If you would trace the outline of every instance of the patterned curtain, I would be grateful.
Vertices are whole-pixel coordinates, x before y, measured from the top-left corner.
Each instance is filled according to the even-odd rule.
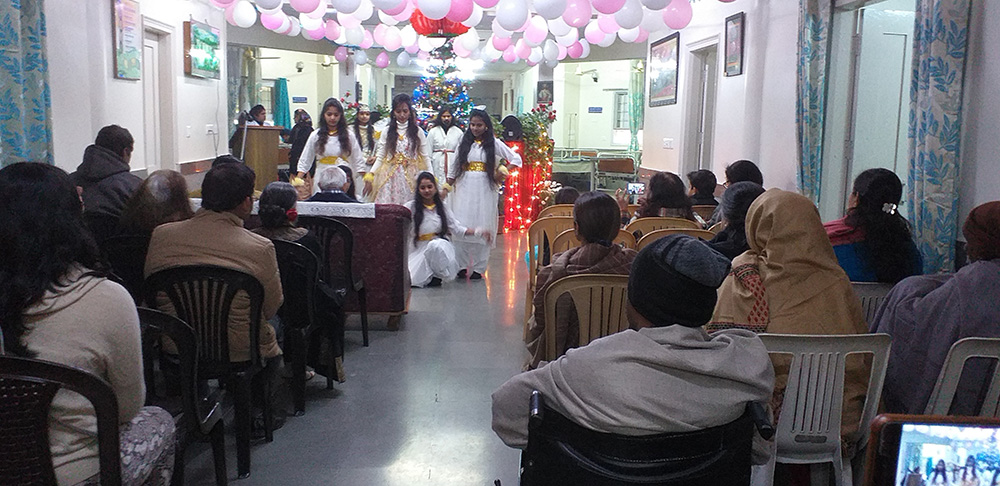
[[[959,156],[962,118],[963,80],[965,68],[971,0],[919,0],[917,6],[910,107],[911,111],[908,137],[910,141],[910,169],[908,182],[913,191],[907,195],[917,243],[923,257],[926,273],[954,272],[954,248],[957,235],[958,209]]]
[[[287,78],[278,78],[275,82],[275,94],[273,119],[274,125],[284,127],[289,129],[293,126],[290,112],[290,107],[287,86]]]
[[[798,183],[800,192],[818,204],[820,197],[824,130],[827,92],[827,76],[829,61],[830,30],[833,12],[833,0],[801,0],[799,20],[799,54],[797,92],[797,117],[799,166]]]
[[[631,135],[629,146],[629,151],[638,152],[641,148],[638,138],[638,131],[640,130],[644,117],[645,95],[644,97],[645,74],[642,60],[636,60],[631,62],[631,75],[628,96],[629,103],[628,107],[629,113],[629,127]]]
[[[46,34],[42,0],[11,0],[0,3],[0,166],[27,160],[52,163],[52,151],[48,70],[45,45]]]

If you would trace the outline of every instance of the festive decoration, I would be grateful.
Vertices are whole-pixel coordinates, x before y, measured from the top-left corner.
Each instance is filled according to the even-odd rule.
[[[428,68],[429,76],[422,77],[420,82],[413,93],[413,100],[419,119],[424,120],[436,116],[441,108],[447,106],[451,108],[453,116],[457,119],[465,119],[474,106],[467,92],[467,87],[462,80],[455,76],[458,67],[446,62],[440,65],[435,65]]]
[[[413,12],[410,18],[412,27],[418,34],[430,37],[454,37],[466,33],[470,28],[460,23],[443,18],[438,20],[430,19],[418,9]]]
[[[554,183],[550,180],[553,156],[554,142],[549,135],[551,125],[556,119],[556,110],[550,110],[548,105],[540,105],[529,112],[518,117],[522,125],[523,139],[506,143],[522,157],[522,167],[512,170],[504,193],[505,203],[505,216],[504,229],[509,230],[518,230],[526,228],[534,221],[543,205],[541,195],[543,191],[551,191]]]

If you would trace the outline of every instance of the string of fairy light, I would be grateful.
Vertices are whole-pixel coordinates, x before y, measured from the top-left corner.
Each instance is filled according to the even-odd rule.
[[[519,230],[528,227],[537,215],[541,208],[539,193],[544,188],[551,175],[553,158],[554,142],[549,135],[549,128],[556,119],[555,110],[550,110],[548,105],[541,104],[529,112],[518,117],[522,125],[523,136],[522,141],[507,143],[522,156],[522,167],[511,172],[505,192],[506,198],[504,228],[508,230]],[[523,192],[524,186],[530,189]]]

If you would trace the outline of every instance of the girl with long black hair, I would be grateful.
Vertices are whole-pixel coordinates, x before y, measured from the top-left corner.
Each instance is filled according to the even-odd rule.
[[[392,103],[393,110],[388,126],[382,134],[376,150],[376,158],[373,168],[364,179],[365,185],[364,196],[371,194],[371,200],[376,203],[404,205],[415,191],[417,174],[430,169],[430,146],[427,142],[423,131],[418,125],[410,96],[402,93],[394,97]]]
[[[922,259],[913,241],[908,221],[901,215],[898,206],[902,196],[902,184],[896,174],[887,169],[877,168],[864,171],[855,179],[851,195],[849,196],[847,213],[844,218],[829,222],[824,225],[840,265],[853,282],[872,282],[897,283],[905,277],[922,274]]]
[[[453,245],[447,238],[451,235],[473,236],[490,241],[492,236],[487,230],[467,228],[458,221],[441,199],[435,177],[429,172],[421,172],[416,179],[417,188],[413,200],[406,204],[413,215],[413,234],[410,241],[409,266],[411,285],[418,287],[428,286],[433,287],[440,286],[442,281],[453,279],[458,269],[458,263]]]
[[[352,125],[355,137],[359,142],[363,155],[365,165],[369,172],[375,161],[376,149],[376,143],[380,133],[375,130],[374,123],[371,122],[371,111],[367,104],[360,104]]]
[[[324,103],[317,129],[312,132],[307,141],[298,162],[297,173],[297,178],[303,178],[313,165],[315,160],[317,172],[322,170],[324,166],[331,166],[338,165],[351,167],[357,175],[369,171],[364,163],[363,153],[354,135],[348,130],[342,104],[336,98],[329,98]],[[314,194],[320,190],[315,179],[310,194]]]

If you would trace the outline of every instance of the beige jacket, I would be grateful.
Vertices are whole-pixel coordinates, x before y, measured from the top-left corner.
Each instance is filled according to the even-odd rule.
[[[233,213],[199,209],[195,216],[188,220],[163,224],[154,229],[145,264],[145,277],[167,268],[189,265],[212,265],[235,269],[249,273],[258,279],[264,288],[263,316],[267,318],[275,315],[282,302],[283,295],[274,246],[270,240],[246,230],[241,219]],[[230,360],[234,362],[248,361],[249,357],[249,298],[243,293],[239,293],[234,300],[230,315],[229,332]],[[264,359],[281,355],[273,328],[265,319],[260,324],[260,354]],[[159,302],[157,306],[167,312],[174,311],[168,302]]]
[[[84,275],[86,269],[75,267],[68,272],[55,292],[46,292],[42,300],[25,311],[25,323],[28,331],[22,338],[23,343],[39,359],[81,368],[106,380],[114,391],[118,402],[120,423],[128,423],[141,408],[145,396],[138,315],[133,302],[127,291],[119,285],[103,278]],[[55,396],[49,414],[49,441],[58,484],[77,484],[99,471],[96,419],[90,402],[74,392],[60,391]]]

